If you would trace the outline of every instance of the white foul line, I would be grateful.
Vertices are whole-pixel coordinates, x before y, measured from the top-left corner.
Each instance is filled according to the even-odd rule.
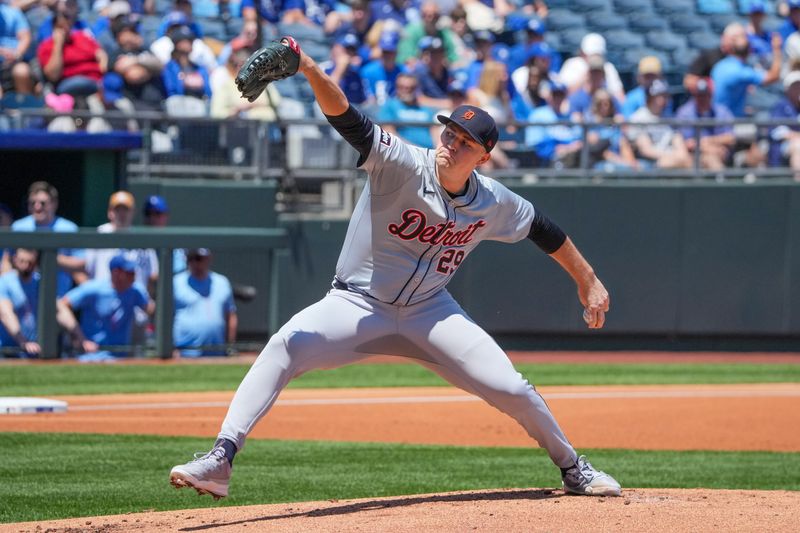
[[[670,391],[666,390],[644,391],[611,391],[550,393],[541,395],[547,400],[635,399],[646,398],[708,398],[761,397],[800,397],[800,389],[794,390],[686,390]],[[425,396],[357,398],[278,399],[276,406],[358,405],[383,404],[437,403],[457,403],[483,401],[479,398],[471,395],[454,395],[450,396]],[[214,402],[185,402],[137,403],[69,406],[69,411],[104,411],[146,409],[178,409],[210,407],[215,408],[229,406],[229,401],[218,401]]]

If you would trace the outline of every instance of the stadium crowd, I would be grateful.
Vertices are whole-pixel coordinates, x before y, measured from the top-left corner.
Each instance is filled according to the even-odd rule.
[[[129,356],[140,350],[154,333],[153,325],[155,284],[159,276],[156,252],[151,249],[67,249],[58,249],[57,321],[63,331],[63,354],[75,354],[80,361],[106,361]],[[223,355],[236,339],[238,320],[232,285],[226,277],[211,270],[212,254],[207,247],[187,250],[175,250],[173,280],[174,307],[173,340],[181,356]],[[0,348],[5,357],[36,357],[42,352],[37,337],[39,290],[41,276],[38,270],[38,252],[31,249],[0,250]],[[28,191],[28,216],[12,222],[8,217],[4,219],[13,231],[38,231],[75,232],[78,228],[74,223],[57,215],[58,191],[46,181],[32,183]],[[103,233],[123,231],[131,226],[136,207],[133,195],[121,189],[110,196],[107,210],[108,222],[99,226],[96,231]],[[166,225],[170,211],[163,197],[154,195],[147,198],[143,211],[145,223],[158,228]]]
[[[800,0],[674,0],[577,0],[573,2],[535,0],[241,0],[95,0],[90,6],[78,0],[0,0],[0,109],[49,108],[62,113],[81,108],[93,114],[89,121],[60,116],[42,125],[52,131],[105,131],[120,126],[104,118],[104,111],[162,111],[175,116],[248,117],[269,121],[320,116],[300,78],[274,84],[253,104],[239,98],[233,79],[250,53],[282,33],[291,33],[342,87],[351,102],[381,121],[398,123],[392,130],[416,144],[432,147],[438,137],[433,116],[464,102],[484,107],[503,125],[501,143],[489,164],[501,168],[526,161],[533,166],[577,167],[582,153],[589,152],[589,166],[607,169],[690,168],[697,158],[704,168],[790,166],[800,176],[800,126],[783,126],[766,129],[740,123],[695,128],[657,122],[665,118],[728,120],[745,117],[795,119],[799,114]],[[710,13],[726,3],[727,24],[713,37],[703,16],[692,20],[680,9]],[[595,124],[584,137],[578,124]],[[591,27],[604,27],[611,43]],[[128,120],[121,127],[136,129],[136,121]],[[621,127],[627,120],[639,125]]]

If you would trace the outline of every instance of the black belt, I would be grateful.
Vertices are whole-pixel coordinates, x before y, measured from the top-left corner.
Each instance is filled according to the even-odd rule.
[[[349,284],[347,284],[336,277],[335,276],[332,285],[335,289],[349,291],[350,289],[348,285]]]

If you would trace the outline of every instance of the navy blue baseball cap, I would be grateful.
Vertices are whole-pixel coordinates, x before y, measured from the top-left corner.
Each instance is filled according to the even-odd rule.
[[[358,48],[359,44],[358,38],[355,34],[351,33],[346,33],[337,40],[337,44],[338,44],[346,48]]]
[[[432,37],[427,35],[419,39],[418,46],[421,51],[434,50],[444,50],[444,45],[442,39],[438,37]]]
[[[440,122],[446,125],[451,124],[455,124],[464,130],[489,153],[496,144],[499,136],[499,133],[494,119],[485,111],[475,106],[469,105],[463,105],[456,108],[449,117],[442,115],[438,115],[437,118]]]
[[[764,4],[762,0],[750,0],[749,6],[747,10],[748,14],[761,13],[765,13],[766,9]]]
[[[381,51],[392,52],[396,52],[398,46],[400,38],[399,34],[395,32],[385,32],[381,34],[378,44]]]
[[[143,210],[145,214],[152,213],[168,213],[169,211],[168,205],[165,199],[158,195],[150,195],[147,199],[144,205]]]
[[[531,18],[528,22],[526,29],[530,32],[539,35],[543,35],[546,31],[546,27],[543,21],[537,18]]]
[[[110,259],[109,266],[110,270],[119,269],[130,273],[135,272],[135,268],[136,266],[135,262],[129,259],[123,254],[119,254]]]

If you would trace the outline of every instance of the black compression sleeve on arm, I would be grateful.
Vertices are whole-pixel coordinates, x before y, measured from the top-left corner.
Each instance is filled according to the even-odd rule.
[[[342,136],[345,140],[359,152],[360,157],[356,166],[361,166],[367,158],[370,152],[373,142],[373,133],[374,125],[372,121],[357,109],[350,105],[342,115],[334,116],[325,115],[328,121]]]
[[[551,254],[559,249],[566,240],[566,234],[553,222],[545,215],[537,209],[528,236],[535,244],[547,254]]]

